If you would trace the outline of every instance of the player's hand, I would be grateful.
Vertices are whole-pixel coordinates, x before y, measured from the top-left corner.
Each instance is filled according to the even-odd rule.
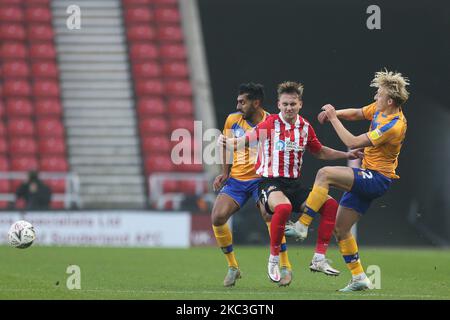
[[[336,111],[334,107],[330,104],[329,104],[322,106],[322,109],[325,114],[327,119],[330,121],[337,118]]]
[[[357,149],[351,150],[346,154],[349,156],[347,156],[349,160],[362,159],[363,159],[364,155],[364,148],[361,148]]]
[[[217,144],[220,146],[225,148],[225,147],[232,150],[234,146],[235,140],[234,138],[228,138],[222,134],[221,134],[218,139],[218,140]]]
[[[220,175],[218,175],[214,180],[213,184],[213,188],[214,192],[217,192],[223,185],[229,177],[228,175],[222,174]]]
[[[318,117],[318,122],[321,124],[323,124],[328,121],[328,118],[325,111],[323,111],[319,113],[317,119]]]

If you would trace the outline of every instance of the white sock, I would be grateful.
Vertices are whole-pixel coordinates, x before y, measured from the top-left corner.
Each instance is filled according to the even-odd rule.
[[[314,253],[313,260],[314,261],[320,261],[325,259],[325,255],[320,253]]]
[[[356,281],[360,281],[365,279],[366,278],[367,278],[366,274],[364,272],[356,275],[352,275],[352,279]]]
[[[275,256],[271,254],[270,253],[269,262],[274,263],[279,263],[279,255]]]

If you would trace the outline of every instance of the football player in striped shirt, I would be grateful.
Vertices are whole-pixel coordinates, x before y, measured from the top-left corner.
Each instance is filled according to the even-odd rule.
[[[380,197],[387,192],[393,179],[399,178],[395,171],[398,164],[398,157],[406,134],[407,122],[402,109],[409,96],[406,86],[410,84],[408,80],[399,73],[384,70],[376,73],[370,85],[376,88],[375,102],[362,108],[350,108],[336,111],[332,105],[325,105],[318,118],[321,123],[328,121],[332,124],[337,134],[348,148],[364,148],[364,156],[361,168],[339,167],[324,167],[318,171],[313,188],[307,199],[305,212],[295,224],[294,230],[305,238],[307,234],[307,227],[328,196],[328,189],[332,187],[345,191],[339,205],[335,229],[335,233],[341,253],[352,275],[352,279],[348,285],[339,291],[346,292],[363,290],[371,288],[371,283],[365,273],[360,261],[357,244],[351,232],[352,227],[368,209],[373,200]],[[371,121],[368,132],[357,136],[350,133],[343,125],[339,119],[348,120],[365,120]]]

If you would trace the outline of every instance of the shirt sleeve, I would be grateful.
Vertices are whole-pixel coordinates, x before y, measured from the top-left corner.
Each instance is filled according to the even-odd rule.
[[[368,105],[362,108],[363,115],[366,120],[372,120],[374,115],[376,111],[376,104],[375,102],[373,103]]]
[[[230,116],[228,116],[225,122],[223,130],[223,135],[224,135],[229,138],[233,137],[232,130],[232,123],[233,125],[232,117]]]
[[[390,140],[391,140],[397,137],[400,133],[399,126],[395,126],[398,120],[398,118],[396,117],[388,123],[379,128],[377,128],[368,132],[367,135],[373,146],[378,146],[383,144]]]
[[[306,147],[312,153],[316,153],[320,151],[322,147],[322,145],[318,138],[317,137],[313,128],[311,125],[309,125],[308,130],[308,139]]]

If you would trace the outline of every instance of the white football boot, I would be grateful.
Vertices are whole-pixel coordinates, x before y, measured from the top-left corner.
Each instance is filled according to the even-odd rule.
[[[303,241],[307,238],[308,230],[308,226],[305,225],[298,221],[294,223],[292,221],[288,221],[286,224],[285,229],[285,236],[288,237],[294,238],[298,241],[299,240]]]
[[[277,283],[279,282],[281,278],[281,274],[279,266],[279,256],[274,256],[270,255],[268,263],[268,276],[270,280]]]

